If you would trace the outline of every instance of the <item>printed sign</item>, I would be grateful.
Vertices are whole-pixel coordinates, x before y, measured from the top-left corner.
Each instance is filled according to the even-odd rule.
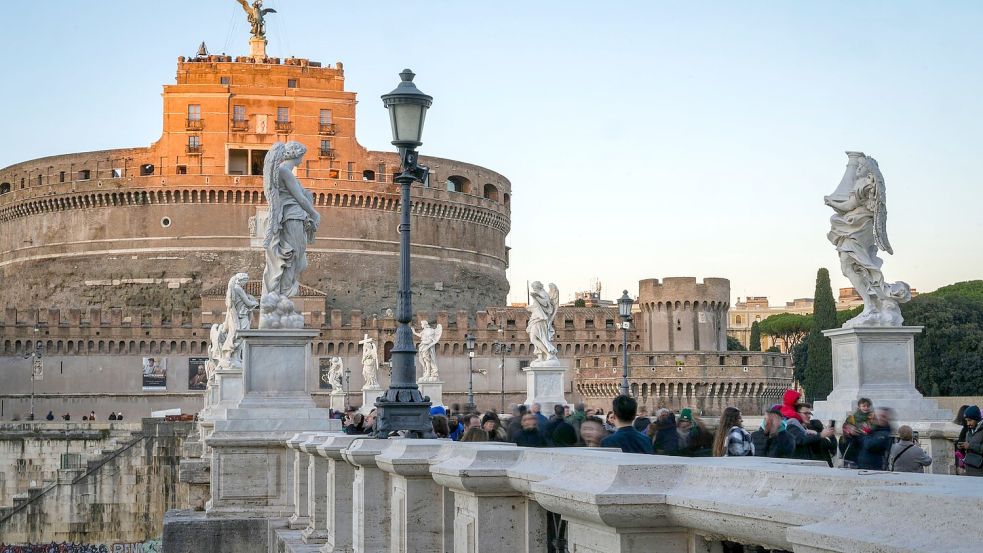
[[[330,357],[319,358],[319,389],[324,390],[330,390],[333,388],[329,378],[331,359]]]
[[[143,385],[142,389],[145,391],[166,391],[166,358],[158,358],[148,357],[143,359],[143,377]]]
[[[205,367],[208,358],[189,358],[188,385],[188,390],[205,390],[207,386],[207,372]]]

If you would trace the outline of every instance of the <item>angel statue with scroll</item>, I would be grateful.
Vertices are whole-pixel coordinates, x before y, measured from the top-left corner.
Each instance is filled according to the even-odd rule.
[[[555,333],[553,323],[559,303],[559,293],[555,284],[550,282],[548,292],[539,280],[531,283],[529,290],[530,294],[530,300],[527,309],[530,314],[526,330],[535,351],[536,359],[532,364],[540,365],[557,359],[556,355],[557,351],[552,342]]]
[[[417,382],[439,382],[439,377],[436,356],[436,345],[442,335],[442,325],[438,324],[434,327],[430,327],[429,322],[425,320],[420,320],[421,330],[419,333],[411,328],[413,334],[420,338],[417,356],[420,362],[423,373]]]
[[[903,281],[885,282],[881,267],[884,261],[877,256],[879,249],[893,255],[886,231],[886,195],[884,179],[876,160],[859,152],[847,152],[849,159],[846,172],[840,184],[834,193],[824,198],[826,204],[836,212],[831,218],[831,228],[827,238],[836,246],[840,259],[842,271],[865,302],[862,313],[844,323],[843,328],[870,326],[901,326],[903,319],[899,305],[911,299],[910,286]]]

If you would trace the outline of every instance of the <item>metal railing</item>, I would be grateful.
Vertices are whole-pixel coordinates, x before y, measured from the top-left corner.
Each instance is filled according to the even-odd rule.
[[[203,123],[201,119],[192,119],[190,118],[186,120],[186,130],[202,130],[202,123]]]
[[[292,122],[288,121],[275,121],[275,128],[277,132],[292,132],[293,128]]]
[[[334,159],[336,156],[336,150],[329,148],[325,149],[323,148],[319,150],[318,156],[321,158]]]
[[[336,133],[336,129],[335,124],[331,123],[325,123],[321,122],[323,123],[319,123],[319,134],[324,135],[333,135]]]
[[[202,151],[201,145],[186,145],[186,153],[193,155],[200,155]]]
[[[244,119],[233,119],[231,125],[232,129],[238,131],[246,131],[248,128],[248,121]]]

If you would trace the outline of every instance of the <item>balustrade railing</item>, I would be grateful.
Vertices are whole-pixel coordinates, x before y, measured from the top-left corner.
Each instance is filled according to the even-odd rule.
[[[307,434],[307,446],[298,448],[299,434],[290,446],[302,456],[314,450],[333,465],[299,461],[294,473],[303,474],[305,468],[325,470],[332,485],[312,484],[311,476],[305,476],[306,487],[294,486],[297,501],[307,500],[311,507],[299,507],[293,521],[302,521],[305,514],[324,523],[325,541],[335,547],[405,545],[409,550],[480,551],[597,551],[630,553],[657,550],[665,553],[786,551],[831,552],[888,550],[907,551],[969,551],[983,536],[975,518],[963,515],[983,509],[983,480],[950,476],[832,469],[813,461],[748,458],[689,458],[627,454],[612,450],[579,448],[534,449],[496,443],[463,443],[440,440],[382,440]],[[296,550],[296,533],[275,531],[270,550]],[[870,532],[871,520],[856,513],[876,513],[876,525],[906,529],[902,532]],[[322,504],[329,520],[312,516]],[[354,473],[342,472],[340,462],[354,466]]]

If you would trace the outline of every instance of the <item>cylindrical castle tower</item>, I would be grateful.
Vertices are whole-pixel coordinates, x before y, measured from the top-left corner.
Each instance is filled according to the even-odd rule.
[[[661,282],[657,279],[647,279],[639,281],[639,294],[638,301],[643,317],[643,326],[642,346],[644,350],[666,352],[727,351],[727,338],[726,331],[730,292],[729,280],[724,278],[706,278],[699,284],[694,277],[667,277]]]
[[[0,304],[21,307],[43,305],[73,308],[90,305],[148,307],[188,312],[196,307],[203,291],[225,285],[230,275],[245,270],[256,280],[263,270],[263,239],[267,212],[261,174],[265,155],[275,141],[299,141],[308,149],[296,173],[323,218],[315,243],[308,248],[309,265],[301,284],[325,292],[325,308],[380,313],[395,305],[398,252],[399,193],[392,180],[400,165],[396,152],[371,152],[356,142],[355,93],[345,90],[343,65],[327,67],[310,60],[203,55],[178,59],[176,83],[163,87],[163,135],[149,147],[60,155],[23,162],[0,169]],[[499,173],[469,163],[423,156],[420,161],[431,168],[429,182],[412,187],[414,305],[422,310],[478,310],[506,302],[511,183]]]

